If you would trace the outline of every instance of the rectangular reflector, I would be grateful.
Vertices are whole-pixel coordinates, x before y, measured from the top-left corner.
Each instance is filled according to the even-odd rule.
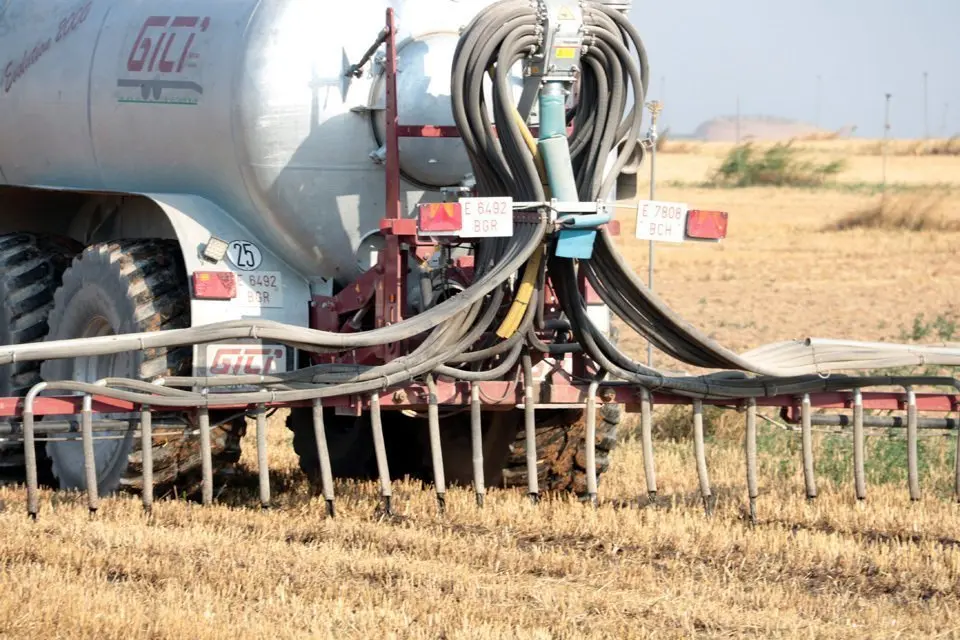
[[[445,203],[427,203],[418,205],[418,231],[423,234],[446,235],[455,235],[462,230],[463,218],[461,205],[455,201]]]
[[[728,221],[728,213],[719,211],[689,210],[686,223],[686,232],[688,237],[702,239],[721,239],[726,237]]]
[[[210,271],[200,271],[192,273],[194,297],[198,299],[231,300],[237,297],[237,283],[236,276],[233,272]]]

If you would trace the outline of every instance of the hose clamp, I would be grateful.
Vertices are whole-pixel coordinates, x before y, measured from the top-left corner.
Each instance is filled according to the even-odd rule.
[[[579,75],[585,30],[582,7],[574,0],[540,0],[538,14],[542,19],[543,39],[540,51],[525,61],[525,75],[541,78],[544,81],[554,81],[573,82]]]

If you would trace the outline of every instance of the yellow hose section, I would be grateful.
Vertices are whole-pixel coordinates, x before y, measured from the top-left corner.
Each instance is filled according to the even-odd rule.
[[[539,153],[537,142],[531,133],[518,110],[514,107],[512,110],[513,117],[520,129],[523,139],[532,153],[535,165],[542,184],[546,193],[549,193],[549,188],[544,167],[542,158]]]
[[[522,320],[534,289],[544,251],[544,246],[540,245],[528,261],[524,273],[518,292],[506,316],[497,331],[497,336],[504,340],[515,334]]]
[[[544,248],[542,244],[528,260],[521,283],[516,296],[507,314],[495,334],[502,339],[507,339],[515,334],[522,320],[533,293],[540,266],[544,253]],[[523,138],[533,157],[537,171],[546,194],[549,199],[549,189],[544,165],[538,149],[537,141],[528,128],[523,118],[515,106],[511,105],[512,117],[520,129]],[[492,81],[495,81],[492,67],[488,72]]]
[[[542,158],[539,153],[537,141],[533,136],[515,105],[510,105],[512,116],[514,120],[520,129],[521,134],[533,157],[538,174],[548,199],[549,199],[549,188],[545,169]],[[494,66],[492,65],[488,70],[488,74],[492,82],[496,83]]]

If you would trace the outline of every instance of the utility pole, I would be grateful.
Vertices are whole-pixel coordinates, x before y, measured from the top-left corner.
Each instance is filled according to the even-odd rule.
[[[886,175],[887,153],[887,149],[888,133],[890,129],[889,113],[891,93],[886,93],[884,128],[883,136],[882,155],[882,192],[885,196],[886,190]]]
[[[816,100],[816,106],[815,125],[819,130],[820,126],[821,111],[822,83],[822,79],[821,75],[817,75]]]
[[[736,103],[736,144],[739,145],[740,143],[740,98],[737,94]]]
[[[656,162],[656,151],[658,135],[657,128],[657,121],[663,109],[663,101],[651,101],[646,105],[651,114],[651,123],[649,132],[651,160],[650,165],[650,176],[649,197],[651,201],[655,200]],[[651,292],[654,290],[654,240],[650,239],[649,244],[648,267],[648,286]],[[653,358],[653,349],[652,342],[648,341],[647,348],[647,366],[652,368]]]
[[[928,100],[928,72],[923,72],[923,91],[924,95],[923,97],[924,119],[924,139],[929,139],[929,123]]]

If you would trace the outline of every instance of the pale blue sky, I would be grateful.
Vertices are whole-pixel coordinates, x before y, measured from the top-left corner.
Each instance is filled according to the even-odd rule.
[[[928,117],[931,136],[960,134],[960,0],[798,0],[634,0],[631,19],[641,32],[651,62],[649,98],[665,97],[664,124],[677,133],[690,133],[703,121],[719,115],[734,115],[738,93],[742,114],[776,115],[815,122],[817,114],[817,75],[822,77],[820,125],[828,130],[856,124],[856,136],[879,137],[883,134],[884,94],[890,92],[891,137],[921,137],[924,132],[923,71],[928,72]],[[944,104],[950,104],[944,131]],[[662,76],[666,78],[664,96],[660,96]]]

